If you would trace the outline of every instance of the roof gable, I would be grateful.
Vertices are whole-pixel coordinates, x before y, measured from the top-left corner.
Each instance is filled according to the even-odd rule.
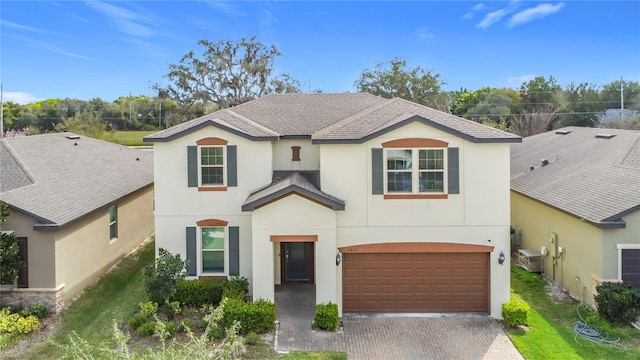
[[[311,138],[314,143],[361,143],[412,122],[417,121],[474,142],[521,142],[521,137],[446,113],[401,99],[387,99],[364,93],[358,94],[272,94],[229,109],[223,109],[146,137],[145,142],[166,142],[198,130],[206,126],[214,126],[252,140],[267,140],[271,141],[281,138]]]
[[[573,215],[599,227],[625,227],[622,217],[632,212],[640,210],[640,131],[569,127],[557,130],[524,138],[522,144],[511,144],[511,189],[526,196]],[[616,135],[612,137],[598,137],[602,132]]]
[[[6,165],[11,166],[11,161],[7,155],[10,151],[12,157],[31,178],[31,182],[1,190],[1,199],[15,209],[37,219],[42,227],[60,227],[104,206],[108,205],[129,194],[153,183],[153,154],[100,140],[68,133],[57,133],[6,139],[2,139],[2,148],[1,165],[4,171]],[[0,179],[3,183],[8,175],[3,171]]]

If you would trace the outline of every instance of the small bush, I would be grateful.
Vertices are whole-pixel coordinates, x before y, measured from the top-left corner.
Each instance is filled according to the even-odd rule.
[[[338,327],[339,321],[337,304],[330,302],[327,304],[317,304],[314,317],[314,323],[317,328],[323,329],[331,331],[335,331]]]
[[[136,331],[141,335],[144,336],[150,336],[154,334],[156,325],[153,321],[149,321],[142,324],[138,327]]]
[[[145,323],[147,322],[147,316],[146,316],[142,314],[137,314],[128,320],[129,327],[133,330],[136,330]]]
[[[18,313],[11,313],[10,308],[3,308],[0,312],[0,333],[12,333],[27,334],[34,331],[38,329],[40,324],[39,319],[35,316],[31,315],[23,316]]]
[[[156,313],[158,309],[158,302],[148,301],[147,302],[139,303],[139,307],[141,314],[147,317],[152,315]]]
[[[247,294],[249,290],[249,283],[247,278],[242,276],[233,276],[227,283],[227,288],[230,292],[241,293],[243,294],[243,296]]]
[[[162,304],[168,303],[176,293],[176,288],[177,280],[184,276],[187,263],[186,260],[182,260],[179,254],[173,255],[165,249],[161,248],[158,251],[158,256],[154,264],[149,265],[143,270],[144,278],[144,286],[150,300]]]
[[[594,298],[597,306],[598,312],[603,318],[615,324],[621,324],[626,323],[631,319],[637,319],[640,314],[640,290],[629,284],[620,283],[605,282],[596,287],[598,293]]]
[[[513,327],[521,325],[527,325],[527,319],[529,311],[529,307],[524,303],[514,300],[508,301],[510,302],[502,304],[502,316],[506,325],[510,327]]]
[[[245,344],[250,345],[255,345],[261,342],[261,340],[260,335],[259,335],[254,332],[250,332],[245,336],[244,340]]]
[[[243,300],[235,298],[230,298],[227,302],[224,308],[224,324],[232,324],[236,321],[240,322],[240,333],[247,334],[252,331],[259,334],[267,332],[273,328],[277,313],[277,307],[275,303],[262,299],[252,302],[246,302]]]
[[[224,337],[225,333],[224,329],[218,326],[211,326],[208,331],[207,336],[210,340],[216,340],[220,339]]]
[[[176,286],[176,292],[172,299],[174,301],[178,301],[184,306],[192,306],[215,305],[219,304],[223,296],[226,281],[225,279],[212,279],[192,280],[178,279]]]
[[[164,330],[168,335],[169,338],[175,336],[175,335],[177,332],[177,327],[176,323],[168,321],[162,323],[164,326]]]
[[[50,315],[50,311],[49,307],[43,304],[38,303],[28,307],[28,315],[32,315],[37,317],[40,320],[45,318],[49,316]]]

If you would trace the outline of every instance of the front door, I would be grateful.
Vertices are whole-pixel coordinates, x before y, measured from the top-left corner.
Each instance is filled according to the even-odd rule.
[[[314,255],[312,242],[281,242],[282,280],[283,283],[290,282],[298,282],[313,283],[314,281],[313,265]]]

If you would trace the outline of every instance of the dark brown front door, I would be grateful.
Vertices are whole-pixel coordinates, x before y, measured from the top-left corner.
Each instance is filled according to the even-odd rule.
[[[281,262],[282,274],[281,279],[283,283],[293,282],[312,283],[314,282],[314,263],[314,250],[312,242],[283,242],[281,245]]]
[[[348,253],[343,255],[343,303],[345,312],[472,312],[487,313],[489,306],[489,254],[479,253]]]
[[[23,266],[19,269],[18,284],[18,288],[29,288],[28,277],[28,237],[18,237],[17,240],[19,251],[20,260],[23,262]]]

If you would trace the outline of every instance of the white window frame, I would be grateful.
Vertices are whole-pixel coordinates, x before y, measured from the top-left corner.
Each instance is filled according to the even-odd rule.
[[[228,274],[229,264],[228,251],[229,247],[228,230],[228,226],[199,226],[197,233],[197,260],[198,264],[197,273],[204,275],[216,275],[216,276]],[[203,250],[202,243],[202,230],[209,228],[222,228],[224,236],[223,243],[224,248],[222,249],[223,255],[224,267],[223,272],[208,272],[204,270],[203,265],[204,267],[203,252],[206,251],[214,251],[219,252],[219,250]]]
[[[197,157],[198,179],[198,183],[200,187],[227,187],[227,172],[226,165],[227,167],[226,149],[226,145],[199,145],[198,148]],[[222,148],[222,153],[223,165],[202,165],[202,148]],[[202,180],[202,167],[220,167],[222,170],[222,174],[223,182],[218,184],[208,183],[203,183]]]
[[[384,194],[389,195],[401,195],[405,194],[418,195],[432,195],[446,194],[448,190],[448,178],[447,174],[448,164],[448,155],[447,148],[439,147],[431,148],[384,148],[383,154],[384,178]],[[410,170],[399,170],[396,172],[411,172],[411,177],[412,183],[411,188],[411,192],[393,191],[389,191],[388,182],[388,176],[390,172],[395,172],[395,170],[388,170],[388,155],[389,151],[405,151],[410,149],[412,165]],[[422,169],[424,170],[419,169],[419,154],[421,150],[438,150],[442,152],[443,156],[443,169]],[[419,184],[419,176],[421,172],[442,173],[443,175],[443,187],[442,191],[420,191]]]

